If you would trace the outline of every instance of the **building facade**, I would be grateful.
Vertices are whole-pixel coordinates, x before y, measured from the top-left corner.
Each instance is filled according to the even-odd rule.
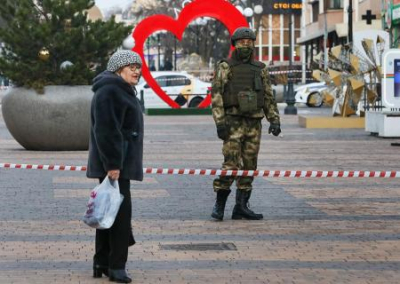
[[[302,53],[303,61],[305,64],[304,68],[309,68],[314,56],[320,52],[328,50],[332,47],[341,44],[345,44],[349,42],[349,5],[353,8],[351,14],[352,27],[353,33],[358,31],[374,29],[383,30],[382,19],[382,5],[381,1],[375,0],[303,0],[303,16],[301,24],[301,36],[296,39],[296,43],[303,46]],[[393,1],[400,1],[400,0],[390,0]]]
[[[391,39],[391,48],[398,48],[400,45],[400,0],[382,0],[382,24],[385,30],[389,32]]]
[[[256,51],[256,55],[259,60],[271,65],[288,65],[289,59],[290,37],[292,41],[292,57],[293,62],[300,62],[300,47],[296,42],[296,38],[300,37],[301,29],[302,0],[280,0],[276,1],[263,1],[268,3],[263,4],[263,15],[258,23],[255,23],[253,18],[253,24],[257,33]],[[291,33],[289,26],[292,22],[292,26]]]

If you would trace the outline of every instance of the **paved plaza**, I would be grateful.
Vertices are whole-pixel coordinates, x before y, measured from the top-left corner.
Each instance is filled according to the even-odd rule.
[[[251,207],[266,217],[261,221],[230,220],[230,215],[234,205],[233,195],[228,201],[225,220],[221,222],[213,221],[210,216],[215,196],[212,190],[212,176],[179,176],[145,175],[144,182],[132,182],[133,210],[132,224],[137,243],[130,251],[127,268],[135,283],[244,283],[248,284],[269,283],[333,283],[400,283],[400,192],[399,179],[364,178],[255,178]],[[96,185],[96,181],[87,179],[84,172],[69,172],[11,169],[0,169],[0,283],[109,283],[107,278],[92,279],[92,258],[94,246],[94,231],[81,222],[90,190]],[[282,115],[283,138],[277,138],[266,134],[269,125],[265,122],[258,169],[267,170],[400,170],[400,147],[390,146],[399,139],[384,139],[371,136],[362,129],[306,129],[299,126],[298,117]],[[219,168],[222,162],[221,141],[216,138],[216,130],[211,116],[145,116],[144,167],[170,168]],[[87,151],[53,152],[26,151],[11,137],[0,115],[0,163],[86,165]],[[320,114],[329,115],[329,108],[313,109],[301,107],[298,113],[309,115]]]

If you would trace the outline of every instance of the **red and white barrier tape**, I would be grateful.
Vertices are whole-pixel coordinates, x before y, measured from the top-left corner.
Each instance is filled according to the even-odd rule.
[[[270,69],[269,74],[275,75],[276,74],[281,74],[298,73],[308,73],[313,72],[311,71],[305,70],[307,71],[299,70],[277,70],[275,71],[271,70]]]
[[[193,175],[216,176],[231,176],[254,177],[258,176],[262,177],[289,178],[400,178],[400,171],[287,171],[249,170],[228,170],[206,169],[179,169],[157,168],[143,168],[145,174],[177,175]],[[86,166],[44,165],[16,164],[6,163],[0,163],[0,168],[21,169],[53,170],[66,171],[86,171]]]
[[[54,165],[43,165],[23,164],[2,163],[0,163],[0,168],[19,169],[27,169],[46,170],[67,171],[86,171],[87,168],[84,166],[74,166]]]

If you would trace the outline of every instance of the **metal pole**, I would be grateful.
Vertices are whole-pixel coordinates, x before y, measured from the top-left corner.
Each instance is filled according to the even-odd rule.
[[[177,40],[175,36],[174,38],[174,71],[178,70],[177,69],[176,67],[177,61],[177,44],[176,40]]]
[[[295,106],[294,87],[293,89],[292,73],[293,69],[292,62],[292,51],[293,47],[292,34],[292,25],[293,23],[292,18],[292,14],[289,14],[289,63],[288,84],[288,90],[286,99],[286,103],[287,105],[284,110],[284,114],[295,115],[297,115],[297,109]]]
[[[352,43],[353,39],[353,6],[352,0],[349,0],[348,13],[348,43]]]
[[[161,68],[160,63],[160,49],[161,45],[160,40],[160,34],[157,34],[158,46],[158,71],[160,71],[160,66]]]
[[[150,68],[150,42],[151,38],[149,37],[147,40],[147,49],[148,53],[147,60],[148,58],[147,64]]]
[[[324,7],[325,11],[324,12],[324,70],[326,71],[328,67],[328,60],[327,43],[328,36],[327,19],[327,7]]]

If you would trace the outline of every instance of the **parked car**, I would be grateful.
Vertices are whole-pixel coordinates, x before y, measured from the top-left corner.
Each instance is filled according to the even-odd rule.
[[[276,102],[278,103],[282,103],[286,101],[286,97],[285,94],[288,90],[288,86],[287,85],[279,84],[277,85],[272,85],[273,94]],[[298,86],[299,85],[295,84],[293,86],[295,90]]]
[[[164,91],[173,100],[183,107],[197,107],[204,99],[211,89],[211,83],[203,81],[183,71],[155,71],[150,73]],[[136,87],[139,95],[143,92],[144,104],[145,108],[167,108],[170,106],[162,100],[150,87],[142,77],[141,79]]]
[[[312,107],[321,107],[323,104],[323,98],[322,91],[326,89],[327,89],[327,85],[323,82],[314,82],[316,83],[311,83],[300,86],[295,89],[295,98],[297,103],[305,103],[307,106]]]

